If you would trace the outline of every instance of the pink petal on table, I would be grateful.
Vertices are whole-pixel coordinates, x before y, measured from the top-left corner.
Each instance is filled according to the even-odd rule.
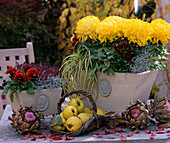
[[[56,136],[51,139],[56,140],[62,140],[64,138],[58,137],[60,136]]]
[[[45,130],[49,129],[49,126],[44,127],[44,131]]]
[[[22,140],[28,139],[30,137],[30,133],[27,134],[27,135],[22,138]]]
[[[164,131],[164,127],[160,126],[161,127],[157,127],[159,128],[155,130],[159,131]]]
[[[68,135],[66,135],[65,140],[74,140],[76,138],[74,137],[70,138]]]
[[[133,132],[127,135],[129,137],[133,136]]]
[[[38,132],[37,130],[36,135],[44,135],[39,131]]]
[[[155,137],[153,133],[150,135],[150,139],[154,139]]]
[[[100,133],[91,133],[94,135],[100,135]]]
[[[150,134],[151,134],[151,131],[153,130],[149,129],[147,130],[146,128],[145,133]]]
[[[102,138],[102,136],[93,134],[94,137],[97,138]]]
[[[35,141],[36,139],[36,137],[32,135],[31,136],[31,141]]]
[[[136,127],[136,130],[133,132],[137,133],[141,133],[140,132]]]
[[[170,130],[167,130],[169,131],[165,131],[168,133],[170,133]]]
[[[108,135],[105,133],[100,133],[100,135]]]
[[[43,141],[46,141],[48,139],[44,138]]]
[[[108,139],[115,139],[115,137],[111,137],[107,136]]]
[[[156,132],[156,134],[165,134],[165,132]]]
[[[122,133],[120,138],[122,141],[126,141],[127,139],[127,138],[122,136]]]

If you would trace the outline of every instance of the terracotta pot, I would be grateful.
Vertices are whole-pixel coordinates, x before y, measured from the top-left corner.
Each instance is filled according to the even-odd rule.
[[[19,92],[16,96],[16,93],[13,94],[13,102],[11,102],[11,106],[14,111],[17,111],[19,109],[20,105],[24,107],[26,106],[30,106],[32,105],[34,109],[36,109],[41,113],[45,115],[48,114],[53,114],[57,113],[57,105],[61,96],[62,92],[62,88],[56,88],[52,89],[36,90],[35,89],[35,94],[29,94],[25,91],[23,91]],[[10,92],[9,90],[8,94]]]

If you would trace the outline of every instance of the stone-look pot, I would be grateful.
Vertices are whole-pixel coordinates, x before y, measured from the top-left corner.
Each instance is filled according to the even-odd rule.
[[[158,69],[154,71],[148,71],[140,73],[132,74],[134,73],[120,73],[116,72],[115,75],[108,75],[101,72],[97,72],[98,84],[98,95],[97,93],[95,89],[94,89],[92,94],[96,104],[98,108],[102,108],[106,111],[123,112],[131,102],[136,102],[137,99],[140,99],[142,101],[147,101],[149,97],[150,93],[151,90],[158,73]],[[89,101],[86,100],[88,99],[82,99],[85,104],[85,106],[90,107]]]
[[[62,88],[56,88],[52,89],[36,90],[35,89],[35,94],[29,94],[25,91],[23,91],[19,92],[16,96],[16,93],[13,94],[13,102],[11,102],[11,106],[14,111],[17,111],[19,109],[20,105],[24,107],[26,106],[30,106],[32,105],[34,109],[36,109],[41,113],[44,115],[49,114],[53,114],[57,113],[57,105],[61,96],[62,92]],[[11,92],[10,89],[9,92]]]
[[[140,99],[142,102],[143,100],[147,101],[151,90],[157,75],[158,71],[158,70],[154,71],[148,71],[140,73],[133,74],[131,73],[115,73],[115,75],[108,75],[101,72],[99,72],[97,73],[98,79],[98,86],[99,94],[97,98],[96,103],[98,108],[101,108],[107,111],[121,112],[125,111],[125,110],[130,103],[131,102],[136,102],[137,99]]]

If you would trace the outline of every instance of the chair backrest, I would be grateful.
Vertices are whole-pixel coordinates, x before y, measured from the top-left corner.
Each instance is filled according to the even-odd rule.
[[[26,61],[30,62],[28,63],[34,62],[35,58],[34,57],[33,45],[32,42],[27,42],[26,47],[27,48],[22,48],[6,49],[0,49],[0,78],[1,78],[7,69],[8,66],[15,66],[17,61],[20,64],[25,62]]]
[[[27,48],[21,48],[5,49],[0,49],[0,84],[3,84],[1,83],[2,81],[1,79],[5,73],[5,70],[6,72],[8,66],[13,66],[13,68],[16,64],[16,62],[20,64],[25,63],[23,62],[28,61],[30,63],[35,61],[33,46],[32,42],[27,42],[26,47]],[[3,100],[2,98],[2,94],[3,90],[0,90],[0,118],[1,120],[1,116],[3,111],[2,112],[3,106],[4,105],[5,105],[9,103],[9,97],[8,97],[4,95],[3,96]]]

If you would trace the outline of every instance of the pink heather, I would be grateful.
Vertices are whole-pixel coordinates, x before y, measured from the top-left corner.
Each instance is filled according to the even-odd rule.
[[[139,115],[140,111],[137,109],[132,109],[131,112],[132,117],[137,117]]]
[[[26,112],[25,117],[27,121],[34,121],[36,118],[32,112]]]

